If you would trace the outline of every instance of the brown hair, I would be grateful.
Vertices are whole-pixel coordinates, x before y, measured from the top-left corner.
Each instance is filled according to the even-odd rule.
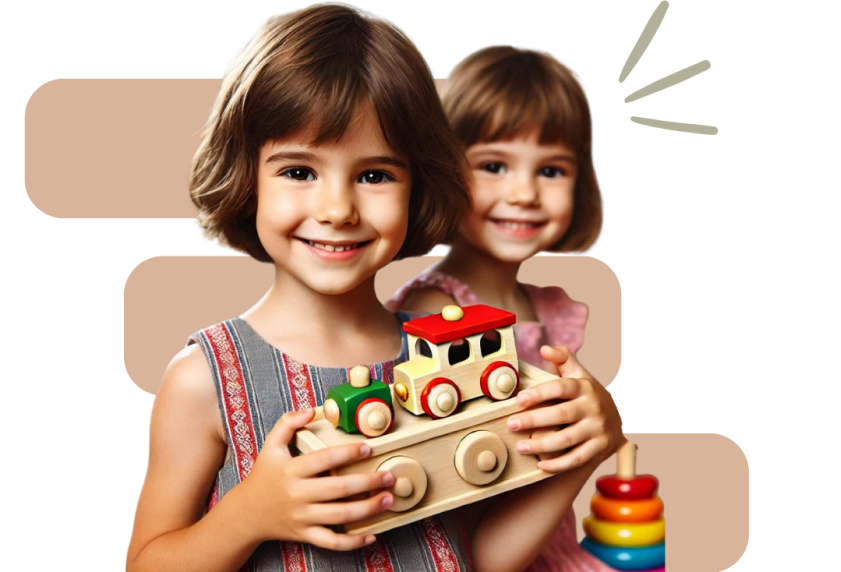
[[[556,251],[584,250],[594,243],[600,232],[602,221],[601,197],[592,162],[591,145],[591,120],[588,102],[582,88],[568,69],[549,55],[507,46],[496,46],[475,52],[457,65],[445,84],[441,95],[445,111],[456,134],[465,148],[480,142],[508,140],[538,128],[540,143],[561,143],[574,151],[577,161],[577,174],[574,210],[571,225],[563,237],[550,249]]]
[[[198,219],[206,237],[219,239],[263,262],[272,261],[256,235],[256,171],[260,148],[267,142],[301,132],[314,145],[341,140],[359,105],[370,101],[376,111],[383,137],[392,148],[409,156],[412,181],[408,235],[396,258],[421,255],[456,234],[471,205],[466,180],[466,163],[459,143],[448,125],[429,68],[412,42],[392,24],[366,16],[355,9],[341,5],[320,5],[268,20],[226,74],[192,166],[190,185],[191,196],[198,209]]]

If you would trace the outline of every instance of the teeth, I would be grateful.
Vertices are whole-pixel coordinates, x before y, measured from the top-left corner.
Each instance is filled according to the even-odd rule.
[[[359,245],[357,244],[347,245],[343,245],[337,246],[319,243],[314,242],[309,240],[305,240],[306,243],[318,249],[333,252],[342,252],[354,249]]]

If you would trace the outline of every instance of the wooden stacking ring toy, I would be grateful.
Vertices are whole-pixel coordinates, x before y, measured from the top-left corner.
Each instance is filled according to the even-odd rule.
[[[665,538],[665,520],[661,518],[652,522],[638,523],[615,523],[597,519],[592,516],[587,516],[583,522],[583,527],[587,537],[595,541],[606,545],[622,547],[639,547],[663,542]]]
[[[627,571],[646,571],[654,568],[663,567],[665,563],[665,543],[661,543],[643,547],[620,547],[603,545],[586,537],[581,543],[581,547],[609,566],[618,570]]]
[[[648,522],[661,518],[664,507],[663,501],[658,497],[636,500],[611,499],[596,493],[591,500],[590,507],[594,516],[601,520],[618,523]]]

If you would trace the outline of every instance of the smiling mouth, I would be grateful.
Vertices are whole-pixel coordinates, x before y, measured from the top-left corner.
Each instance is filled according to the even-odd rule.
[[[527,221],[491,218],[490,220],[495,224],[505,229],[512,230],[523,230],[536,229],[546,225],[546,221]]]
[[[314,248],[328,252],[342,252],[354,250],[366,245],[373,241],[370,240],[355,243],[329,244],[314,241],[298,237],[295,237],[300,241]]]

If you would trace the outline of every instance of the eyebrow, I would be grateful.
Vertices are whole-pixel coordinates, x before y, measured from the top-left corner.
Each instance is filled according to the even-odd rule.
[[[285,161],[323,162],[325,160],[318,155],[309,152],[289,151],[282,151],[273,154],[266,159],[265,164],[270,164]],[[388,165],[408,170],[406,163],[395,157],[391,156],[374,156],[362,159],[359,163],[361,166],[382,165]]]

